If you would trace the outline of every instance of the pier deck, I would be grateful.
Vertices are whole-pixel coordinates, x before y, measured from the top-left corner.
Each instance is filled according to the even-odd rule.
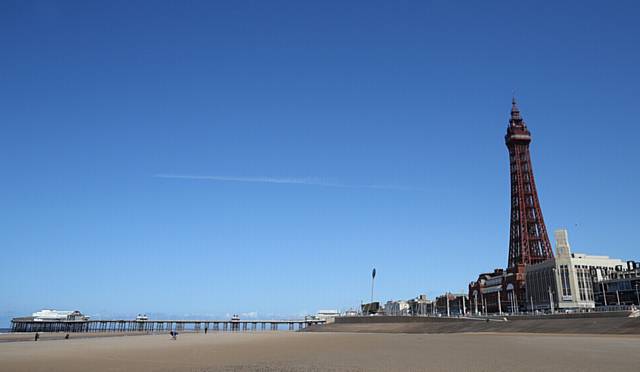
[[[325,320],[193,320],[79,320],[75,321],[65,320],[38,321],[30,319],[14,319],[11,323],[11,332],[148,332],[191,331],[195,332],[216,331],[239,331],[278,330],[285,326],[289,331],[300,330],[311,325],[325,324]]]

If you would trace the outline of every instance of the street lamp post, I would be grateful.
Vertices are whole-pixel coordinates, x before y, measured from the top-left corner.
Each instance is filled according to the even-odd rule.
[[[464,293],[462,293],[462,315],[466,315],[466,303],[464,295]]]
[[[550,290],[551,307],[551,311],[553,315],[554,314],[556,305],[554,300],[553,299],[553,295],[557,289],[558,284],[557,272],[556,267],[553,267],[552,270],[553,276],[553,280],[552,284],[555,286],[555,290],[553,291]]]
[[[511,312],[513,313],[517,313],[516,297],[515,290],[512,290],[511,293],[511,299],[512,305]]]
[[[488,316],[487,302],[486,297],[483,300],[483,308],[486,316]]]
[[[478,315],[478,300],[477,291],[474,291],[475,309],[475,315]],[[636,291],[637,293],[637,288],[638,286],[636,283]]]
[[[530,296],[531,310],[532,314],[534,311],[534,309],[533,296]]]
[[[377,269],[373,268],[372,275],[371,293],[371,299],[370,303],[372,304],[373,303],[374,287],[374,282],[376,274],[376,270]]]

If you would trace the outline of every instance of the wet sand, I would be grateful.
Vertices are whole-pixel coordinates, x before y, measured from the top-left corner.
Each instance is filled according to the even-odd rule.
[[[94,333],[80,332],[71,332],[69,335],[70,339],[79,339],[103,337],[113,337],[132,336],[149,335],[149,332],[98,332]],[[35,332],[20,332],[18,333],[0,333],[0,343],[9,342],[33,342],[35,337]],[[39,342],[54,340],[61,340],[65,339],[66,332],[39,332]]]
[[[608,335],[604,336],[590,335],[501,334],[382,334],[360,333],[259,332],[255,333],[237,333],[181,334],[177,341],[171,341],[167,335],[154,335],[56,340],[40,342],[6,342],[0,344],[0,371],[262,371],[404,371],[408,370],[425,371],[637,371],[640,364],[640,336]]]

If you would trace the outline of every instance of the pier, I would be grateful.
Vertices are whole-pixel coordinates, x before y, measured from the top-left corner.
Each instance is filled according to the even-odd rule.
[[[175,331],[180,332],[231,331],[263,331],[268,330],[275,331],[283,328],[290,331],[301,330],[311,325],[325,324],[325,320],[240,320],[236,319],[228,320],[50,320],[21,319],[17,318],[11,321],[11,332],[145,332],[150,333]]]

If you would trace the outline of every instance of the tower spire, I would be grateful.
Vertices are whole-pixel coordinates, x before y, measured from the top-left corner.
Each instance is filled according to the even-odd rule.
[[[511,126],[526,126],[520,114],[520,111],[517,104],[515,96],[515,94],[512,98],[511,118],[510,118],[509,122]]]

